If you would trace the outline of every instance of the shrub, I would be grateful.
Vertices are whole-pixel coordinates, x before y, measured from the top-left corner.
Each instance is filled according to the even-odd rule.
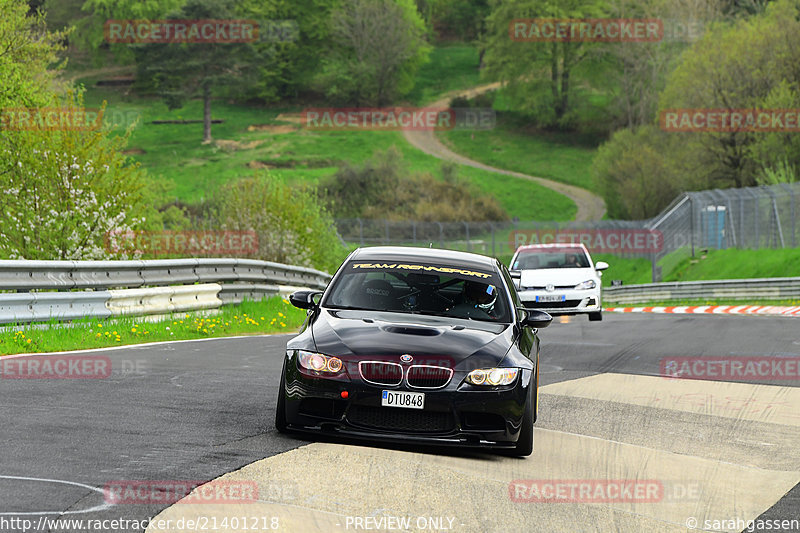
[[[344,254],[344,246],[339,238],[330,216],[312,191],[288,186],[267,173],[261,172],[222,187],[209,206],[216,225],[223,230],[244,231],[255,230],[258,240],[258,250],[251,258],[315,268],[332,273],[338,266]]]
[[[11,259],[58,259],[65,260],[114,258],[106,246],[106,235],[111,231],[126,231],[137,229],[143,225],[150,210],[144,198],[145,173],[121,154],[127,141],[127,137],[112,137],[102,130],[57,130],[5,131],[0,141],[0,257]],[[81,95],[70,94],[64,99],[52,99],[53,107],[82,109]]]
[[[319,193],[326,205],[338,218],[355,218],[428,221],[489,221],[508,220],[508,215],[494,198],[486,196],[471,184],[458,178],[455,165],[446,162],[441,168],[442,180],[430,174],[411,174],[404,168],[401,154],[394,147],[386,151],[377,153],[362,165],[345,164],[333,177],[320,183]]]

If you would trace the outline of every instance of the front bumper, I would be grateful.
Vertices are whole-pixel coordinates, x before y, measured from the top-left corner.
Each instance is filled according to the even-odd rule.
[[[577,314],[602,311],[602,304],[599,290],[595,289],[586,290],[566,289],[558,289],[551,291],[526,289],[517,291],[524,307],[531,309],[536,309],[545,311],[552,315]],[[537,301],[537,297],[549,299],[556,297],[563,298],[559,301],[551,302]]]
[[[278,393],[285,394],[286,418],[289,430],[339,435],[353,438],[401,443],[433,443],[439,445],[484,448],[511,448],[515,445],[520,433],[529,387],[536,386],[530,371],[522,370],[514,384],[504,387],[481,388],[463,383],[467,371],[455,372],[449,384],[442,389],[424,390],[409,387],[404,384],[397,386],[381,386],[368,383],[350,371],[346,380],[311,377],[299,370],[293,356],[287,359],[285,387]],[[381,406],[381,390],[399,390],[425,393],[424,410]],[[347,391],[347,399],[341,397],[342,391]]]

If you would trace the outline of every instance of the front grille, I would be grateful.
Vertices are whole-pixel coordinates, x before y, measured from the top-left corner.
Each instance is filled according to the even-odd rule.
[[[533,309],[547,309],[570,308],[574,308],[579,306],[581,300],[564,300],[566,301],[554,302],[523,302],[523,304],[526,308]]]
[[[454,426],[454,419],[451,413],[438,412],[388,407],[377,407],[353,406],[348,410],[347,419],[353,425],[390,431],[428,433],[439,433],[451,431]]]
[[[450,368],[436,366],[422,365],[410,366],[407,372],[407,382],[411,387],[420,388],[429,388],[431,389],[445,387],[450,381],[454,371]]]
[[[396,363],[374,361],[361,361],[359,364],[359,371],[363,379],[367,382],[380,385],[393,386],[398,385],[402,382],[403,372],[402,366]]]

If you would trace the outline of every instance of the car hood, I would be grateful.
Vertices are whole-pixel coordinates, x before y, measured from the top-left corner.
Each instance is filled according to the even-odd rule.
[[[418,362],[427,357],[449,360],[454,366],[473,356],[487,357],[487,363],[494,364],[502,359],[512,345],[514,329],[512,325],[446,318],[394,313],[322,309],[319,316],[312,326],[312,333],[317,350],[322,353],[340,356],[377,357],[393,359],[403,354],[411,354]]]
[[[591,268],[556,268],[550,269],[523,270],[521,273],[521,287],[527,287],[538,286],[542,287],[550,284],[556,286],[573,286],[590,279],[599,280],[596,272]]]

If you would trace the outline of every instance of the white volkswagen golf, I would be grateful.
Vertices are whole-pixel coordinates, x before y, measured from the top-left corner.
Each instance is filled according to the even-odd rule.
[[[517,249],[511,261],[511,270],[519,289],[519,295],[526,308],[546,310],[550,315],[579,314],[588,314],[590,321],[602,321],[601,283],[602,271],[610,266],[602,261],[594,264],[588,251],[583,244],[559,243],[557,244],[539,244],[522,246]]]

